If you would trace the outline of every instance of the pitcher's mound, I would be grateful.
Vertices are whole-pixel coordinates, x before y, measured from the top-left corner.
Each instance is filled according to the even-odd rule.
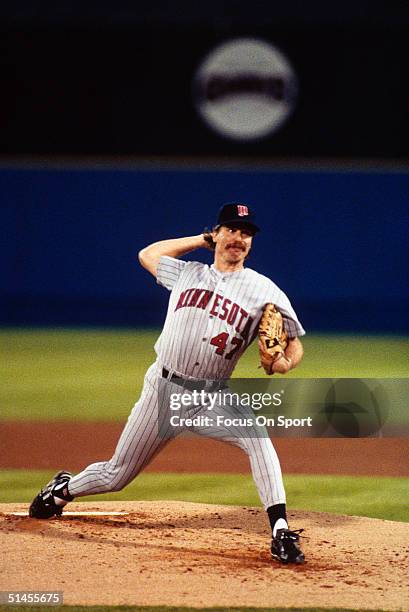
[[[408,568],[409,564],[409,524],[389,521],[301,511],[290,511],[291,528],[305,528],[302,544],[307,560],[303,566],[283,566],[272,560],[269,553],[270,533],[266,515],[261,509],[176,502],[86,502],[69,504],[69,513],[82,512],[48,520],[38,520],[11,514],[27,511],[27,504],[0,504],[0,530],[3,570],[0,575],[0,590],[63,591],[65,604],[101,604],[191,606],[318,607],[322,606],[398,610],[406,609],[409,598]]]

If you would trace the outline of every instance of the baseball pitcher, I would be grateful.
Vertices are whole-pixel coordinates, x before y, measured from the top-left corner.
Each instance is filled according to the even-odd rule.
[[[165,240],[151,244],[139,252],[139,262],[170,294],[168,309],[163,330],[155,346],[157,358],[146,373],[142,392],[129,417],[112,458],[108,461],[91,464],[75,476],[65,471],[59,472],[33,500],[29,511],[30,517],[47,518],[61,514],[65,505],[76,497],[121,490],[134,479],[175,434],[164,435],[163,424],[159,422],[170,396],[181,391],[189,393],[195,385],[200,383],[205,394],[219,381],[229,379],[238,361],[251,342],[258,337],[261,364],[267,374],[284,374],[299,364],[304,353],[299,337],[305,333],[286,295],[268,278],[244,266],[258,228],[253,212],[244,203],[225,204],[220,210],[217,221],[212,231],[194,236]],[[241,448],[248,455],[254,480],[272,529],[271,555],[283,563],[302,563],[305,558],[300,546],[300,530],[290,530],[287,522],[285,493],[279,459],[268,435],[254,435],[226,427],[219,423],[217,427],[204,418],[195,418],[185,428],[197,434],[228,442]],[[214,263],[209,266],[198,262],[179,259],[187,253],[200,248],[211,248],[214,252]],[[192,416],[208,415],[208,406],[205,399],[202,406],[195,404]],[[213,414],[222,416],[226,408],[215,404]],[[231,412],[245,410],[239,406],[229,408]]]

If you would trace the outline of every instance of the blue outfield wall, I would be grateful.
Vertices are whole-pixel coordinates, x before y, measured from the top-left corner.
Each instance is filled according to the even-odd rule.
[[[136,252],[148,243],[165,238],[195,234],[213,224],[220,203],[238,200],[255,207],[262,231],[256,238],[248,265],[271,278],[289,295],[306,329],[312,331],[377,332],[408,333],[409,257],[409,217],[407,197],[408,174],[403,172],[274,170],[131,169],[29,169],[4,168],[0,170],[1,234],[0,324],[5,325],[161,325],[166,312],[167,294],[137,262]],[[203,250],[190,257],[210,262],[211,254]]]

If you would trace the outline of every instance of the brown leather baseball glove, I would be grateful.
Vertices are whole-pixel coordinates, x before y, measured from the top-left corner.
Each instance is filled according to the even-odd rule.
[[[264,308],[262,317],[259,326],[259,350],[261,365],[267,374],[272,375],[272,366],[274,362],[283,355],[287,345],[287,335],[284,329],[282,316],[273,303],[267,303]]]

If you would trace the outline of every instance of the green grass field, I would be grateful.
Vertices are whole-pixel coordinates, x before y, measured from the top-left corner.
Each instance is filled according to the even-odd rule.
[[[306,475],[284,475],[284,481],[291,509],[299,509],[330,512],[339,514],[354,515],[401,521],[409,521],[409,479],[403,478]],[[141,475],[121,492],[80,498],[79,501],[150,500],[174,500],[204,503],[249,506],[260,506],[258,495],[251,476],[235,474],[192,474],[146,473]],[[41,487],[53,475],[50,471],[0,470],[0,502],[30,502]]]
[[[153,347],[159,331],[38,329],[28,330],[0,329],[0,357],[4,366],[0,390],[0,420],[125,420],[139,395],[147,367],[155,358]],[[404,521],[408,521],[409,480],[402,478],[384,478],[286,475],[285,482],[290,508],[323,511]],[[348,377],[373,378],[402,378],[409,377],[408,338],[307,335],[304,340],[305,358],[299,367],[286,378]],[[125,500],[146,500],[169,499],[223,504],[260,505],[251,475],[169,474],[143,474],[123,491],[88,499]],[[50,472],[4,471],[0,472],[0,502],[30,502],[38,490],[51,476]],[[263,375],[258,368],[257,346],[253,345],[239,363],[234,376],[244,378],[257,378]]]
[[[0,420],[78,420],[125,420],[141,391],[145,371],[155,358],[153,347],[159,330],[142,331],[45,329],[27,330],[7,329],[0,331],[0,358],[3,365],[2,383],[0,387]],[[307,335],[304,339],[305,357],[299,367],[285,378],[331,378],[348,377],[371,378],[404,378],[409,376],[409,339],[404,337],[377,337]],[[234,377],[255,378],[263,376],[258,364],[257,346],[254,342],[235,369]]]

